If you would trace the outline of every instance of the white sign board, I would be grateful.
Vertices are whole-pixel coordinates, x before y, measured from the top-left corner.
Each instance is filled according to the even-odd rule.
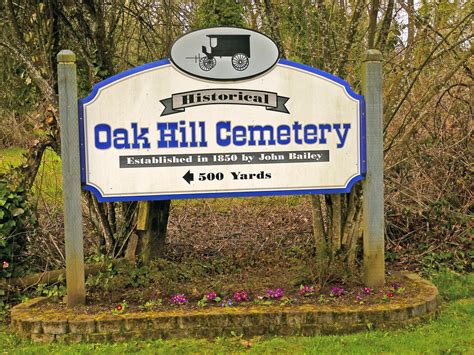
[[[354,183],[362,178],[365,172],[365,127],[363,98],[352,91],[347,83],[338,78],[313,68],[285,60],[279,60],[275,66],[264,74],[242,81],[218,82],[194,78],[176,68],[169,60],[163,60],[132,69],[112,77],[96,85],[90,95],[80,101],[81,155],[81,174],[84,188],[94,192],[100,201],[115,201],[315,193],[337,193],[348,192]]]

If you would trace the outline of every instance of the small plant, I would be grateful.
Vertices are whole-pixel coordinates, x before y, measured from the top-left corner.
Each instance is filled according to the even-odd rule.
[[[273,304],[273,302],[272,300],[268,300],[263,297],[259,297],[253,301],[257,305],[263,305],[268,306]]]
[[[309,297],[314,295],[315,294],[315,290],[314,287],[310,287],[309,285],[301,285],[298,292],[300,293],[298,294],[305,297]]]
[[[396,295],[392,292],[387,292],[386,294],[385,292],[382,298],[382,300],[386,302],[391,301],[389,300],[395,296]]]
[[[120,303],[112,310],[112,314],[116,315],[125,313],[126,310],[128,306],[127,302],[125,300]]]
[[[391,285],[394,290],[396,290],[400,288],[401,287],[401,283],[397,282],[393,282],[395,283],[391,283],[393,284]]]
[[[363,297],[358,294],[355,298],[355,302],[362,305],[363,303],[364,305],[364,301]]]
[[[399,288],[395,290],[395,293],[399,295],[403,294],[404,293],[406,289],[403,287],[399,287]]]
[[[271,299],[277,299],[282,297],[284,293],[283,289],[279,288],[274,289],[276,290],[268,289],[266,292],[267,297]]]
[[[170,299],[170,303],[173,305],[182,305],[187,303],[188,301],[186,298],[184,294],[174,294],[176,295],[172,295]]]
[[[235,293],[234,294],[232,298],[235,302],[246,302],[250,301],[250,298],[247,292],[243,290],[242,290]]]
[[[207,306],[208,305],[207,301],[208,302],[206,298],[206,296],[205,296],[200,300],[198,302],[198,307],[203,308]]]
[[[285,306],[291,304],[295,302],[295,299],[293,298],[287,297],[283,297],[281,302],[280,305],[281,306]]]
[[[228,301],[223,300],[220,305],[222,307],[230,307],[234,305],[233,300],[231,299],[226,300]]]
[[[161,299],[157,299],[159,300],[151,300],[147,301],[144,305],[139,306],[139,309],[147,311],[150,311],[162,306],[163,300]]]
[[[60,284],[47,285],[45,284],[38,284],[36,291],[37,294],[41,296],[54,297],[62,297],[66,295],[67,290],[65,286]],[[63,281],[60,278],[59,282]]]
[[[344,295],[345,293],[345,292],[344,288],[337,286],[336,286],[332,288],[330,294],[331,297],[340,297]]]
[[[392,289],[395,294],[400,295],[404,293],[406,289],[403,287],[402,287],[400,283],[393,283],[392,285]]]
[[[216,296],[217,298],[217,293],[215,292],[211,292],[206,295],[206,299],[209,301],[211,301],[215,300]]]
[[[214,302],[218,303],[219,302],[223,299],[216,294],[218,293],[212,292],[205,295],[204,295],[202,299],[198,301],[198,306],[202,308],[207,306],[208,304],[208,302]]]

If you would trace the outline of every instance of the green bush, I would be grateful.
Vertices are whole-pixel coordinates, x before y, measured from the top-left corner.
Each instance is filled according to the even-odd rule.
[[[26,230],[28,225],[35,221],[31,217],[26,199],[26,194],[23,189],[12,187],[5,177],[0,176],[0,280],[9,278],[14,276],[16,267],[21,261],[21,257],[26,245]],[[5,305],[5,301],[7,297],[7,291],[4,286],[2,287],[0,282],[0,311]]]

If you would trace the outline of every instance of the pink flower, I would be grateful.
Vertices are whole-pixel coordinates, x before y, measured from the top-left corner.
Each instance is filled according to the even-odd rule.
[[[232,297],[235,302],[246,302],[250,300],[250,298],[247,292],[243,290],[234,293],[233,297]]]
[[[214,292],[210,292],[212,293],[208,293],[206,296],[207,301],[211,301],[215,300],[215,299],[217,296],[218,295]]]
[[[334,297],[339,297],[344,295],[345,293],[345,292],[344,288],[336,286],[331,289],[331,291],[330,295]]]
[[[308,285],[301,285],[299,290],[299,294],[302,296],[309,296],[313,295],[315,291],[313,287],[311,287]]]
[[[184,294],[175,294],[177,295],[172,295],[170,299],[170,303],[176,305],[180,305],[184,304],[188,302]]]
[[[277,288],[274,290],[268,289],[266,292],[267,296],[270,298],[274,298],[274,299],[282,297],[284,292],[281,288]]]
[[[2,268],[5,269],[9,267],[9,263],[7,261],[3,261],[2,264]]]

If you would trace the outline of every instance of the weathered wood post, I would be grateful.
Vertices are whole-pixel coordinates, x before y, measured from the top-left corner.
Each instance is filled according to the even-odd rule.
[[[63,50],[57,56],[58,68],[59,107],[61,136],[61,148],[63,183],[64,205],[64,217],[66,261],[67,307],[85,304],[85,281],[83,243],[80,168],[79,137],[76,65],[76,56],[71,50]]]
[[[384,234],[384,196],[383,173],[383,114],[382,61],[382,55],[380,51],[373,49],[366,51],[362,69],[362,92],[365,97],[366,107],[366,131],[367,153],[367,174],[363,184],[363,216],[364,236],[363,240],[364,256],[364,282],[369,287],[378,287],[384,285],[385,281]]]
[[[160,257],[163,257],[164,252],[168,218],[170,209],[170,200],[164,200],[160,201],[143,201],[139,203],[139,209],[137,225],[137,231],[139,236],[138,249],[140,260],[146,265],[150,264],[151,261]]]

